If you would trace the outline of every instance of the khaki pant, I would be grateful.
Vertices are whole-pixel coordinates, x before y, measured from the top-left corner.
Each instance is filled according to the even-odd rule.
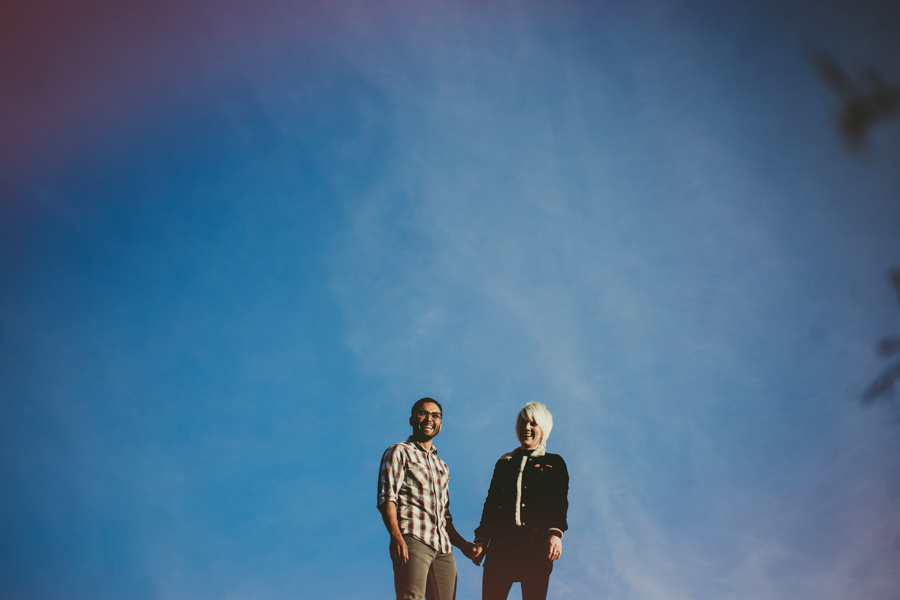
[[[454,554],[440,552],[410,535],[403,535],[408,548],[409,560],[404,564],[399,558],[393,560],[395,589],[397,600],[455,600],[457,577],[457,571]]]

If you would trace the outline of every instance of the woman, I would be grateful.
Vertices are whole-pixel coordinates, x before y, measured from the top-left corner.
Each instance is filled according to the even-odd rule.
[[[479,527],[475,531],[475,548],[472,561],[478,564],[485,558],[482,600],[506,600],[513,582],[521,582],[523,600],[545,600],[553,562],[561,556],[563,532],[567,529],[567,510],[568,474],[566,464],[560,455],[546,453],[546,442],[553,425],[552,415],[542,403],[530,402],[518,412],[516,431],[520,447],[502,456],[496,463]]]

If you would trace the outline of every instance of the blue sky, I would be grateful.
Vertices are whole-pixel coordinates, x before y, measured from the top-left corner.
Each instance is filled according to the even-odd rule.
[[[898,12],[887,3],[517,2],[261,3],[118,5],[96,1],[75,17],[49,1],[8,9],[22,28],[0,52],[8,81],[0,146],[0,465],[6,492],[0,500],[0,596],[16,599],[242,599],[391,597],[387,534],[374,507],[378,461],[385,447],[406,437],[409,405],[426,394],[444,403],[445,425],[435,444],[451,469],[452,508],[458,530],[472,537],[496,457],[515,446],[514,415],[527,400],[544,401],[556,417],[548,448],[565,456],[571,473],[570,523],[549,596],[637,599],[896,598],[900,588],[900,436],[896,399],[862,408],[859,395],[888,363],[874,351],[879,338],[897,331],[900,306],[886,274],[900,259],[898,122],[877,127],[863,153],[849,153],[835,127],[839,101],[815,72],[810,49],[823,47],[859,78],[868,64],[899,83]],[[479,597],[481,571],[459,555],[459,598]]]

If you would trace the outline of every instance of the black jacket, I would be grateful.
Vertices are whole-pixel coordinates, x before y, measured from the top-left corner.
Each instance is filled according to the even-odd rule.
[[[485,501],[480,525],[475,531],[475,539],[488,540],[524,527],[550,532],[551,528],[562,532],[567,529],[568,489],[568,474],[565,461],[557,454],[544,453],[541,448],[530,454],[520,448],[499,458],[495,466],[487,497]],[[522,470],[521,492],[517,486],[520,466]],[[519,507],[518,522],[516,512],[517,503]],[[522,468],[522,456],[527,457]]]

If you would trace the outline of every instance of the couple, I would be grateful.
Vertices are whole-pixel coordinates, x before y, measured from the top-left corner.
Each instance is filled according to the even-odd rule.
[[[456,591],[456,565],[451,546],[456,546],[477,565],[484,561],[482,600],[506,600],[513,582],[521,582],[523,600],[545,600],[553,562],[561,555],[563,533],[566,529],[568,479],[567,466],[560,455],[546,453],[546,441],[552,428],[552,415],[542,403],[530,402],[518,412],[515,430],[520,446],[499,459],[495,466],[479,527],[475,531],[475,541],[471,544],[456,531],[449,510],[449,468],[438,456],[432,441],[442,428],[442,407],[436,400],[425,397],[413,404],[409,421],[413,431],[408,440],[391,446],[384,453],[379,471],[378,506],[391,538],[390,553],[393,564],[397,600],[454,600]]]

